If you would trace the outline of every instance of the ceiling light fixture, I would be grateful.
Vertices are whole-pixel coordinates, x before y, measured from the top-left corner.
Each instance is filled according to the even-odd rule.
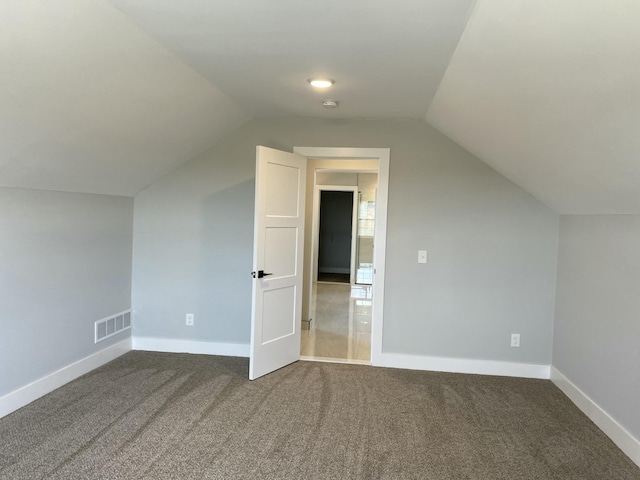
[[[307,81],[311,84],[311,86],[318,88],[327,88],[333,85],[335,82],[334,80],[325,78],[311,78]]]
[[[326,108],[336,108],[338,107],[338,103],[336,100],[330,99],[324,99],[322,102],[322,106]]]

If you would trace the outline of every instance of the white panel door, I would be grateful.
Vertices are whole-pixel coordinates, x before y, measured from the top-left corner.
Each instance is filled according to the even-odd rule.
[[[300,356],[300,342],[304,232],[306,170],[307,158],[299,155],[258,146],[256,162],[256,190],[254,231],[253,294],[250,364],[249,376],[252,380],[298,360]]]

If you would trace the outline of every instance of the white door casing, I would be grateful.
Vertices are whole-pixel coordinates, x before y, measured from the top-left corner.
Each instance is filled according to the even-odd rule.
[[[372,287],[373,291],[373,302],[371,332],[371,365],[383,365],[382,354],[383,349],[384,291],[386,264],[385,260],[386,252],[387,211],[390,158],[390,148],[318,147],[301,147],[295,146],[293,151],[310,159],[337,159],[341,160],[376,159],[378,164],[378,185],[376,197],[376,215],[374,227],[375,244],[374,249],[374,279]],[[312,272],[310,267],[309,278],[311,278]]]
[[[307,158],[299,155],[258,146],[256,150],[256,183],[254,237],[252,317],[249,378],[253,380],[300,359],[300,340],[304,242],[305,194]]]

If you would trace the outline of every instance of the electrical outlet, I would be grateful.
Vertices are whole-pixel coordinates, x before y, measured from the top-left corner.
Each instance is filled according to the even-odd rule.
[[[186,326],[193,326],[194,324],[194,314],[190,313],[187,313],[186,316]]]
[[[418,263],[427,263],[427,251],[425,250],[419,250],[418,253]]]
[[[515,333],[511,335],[511,347],[520,347],[520,334],[517,334]]]

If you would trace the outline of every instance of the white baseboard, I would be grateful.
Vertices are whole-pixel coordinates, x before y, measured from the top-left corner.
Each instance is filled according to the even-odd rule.
[[[319,273],[336,274],[350,274],[351,271],[350,268],[343,268],[335,267],[337,268],[329,267],[327,268],[320,268],[318,269]]]
[[[596,403],[590,398],[558,370],[554,366],[551,369],[551,381],[591,420],[633,461],[636,465],[640,466],[640,440],[638,440]]]
[[[0,418],[1,418],[51,392],[71,381],[109,362],[131,350],[132,342],[130,337],[113,345],[86,357],[35,381],[1,397],[0,398]]]
[[[544,379],[550,379],[550,366],[546,365],[515,363],[485,360],[461,359],[390,353],[384,353],[374,356],[372,364],[376,366],[455,373],[476,374]]]
[[[160,352],[202,354],[228,356],[249,357],[249,344],[243,344],[222,343],[188,340],[168,339],[145,337],[137,337],[133,336],[133,350],[155,351]]]

